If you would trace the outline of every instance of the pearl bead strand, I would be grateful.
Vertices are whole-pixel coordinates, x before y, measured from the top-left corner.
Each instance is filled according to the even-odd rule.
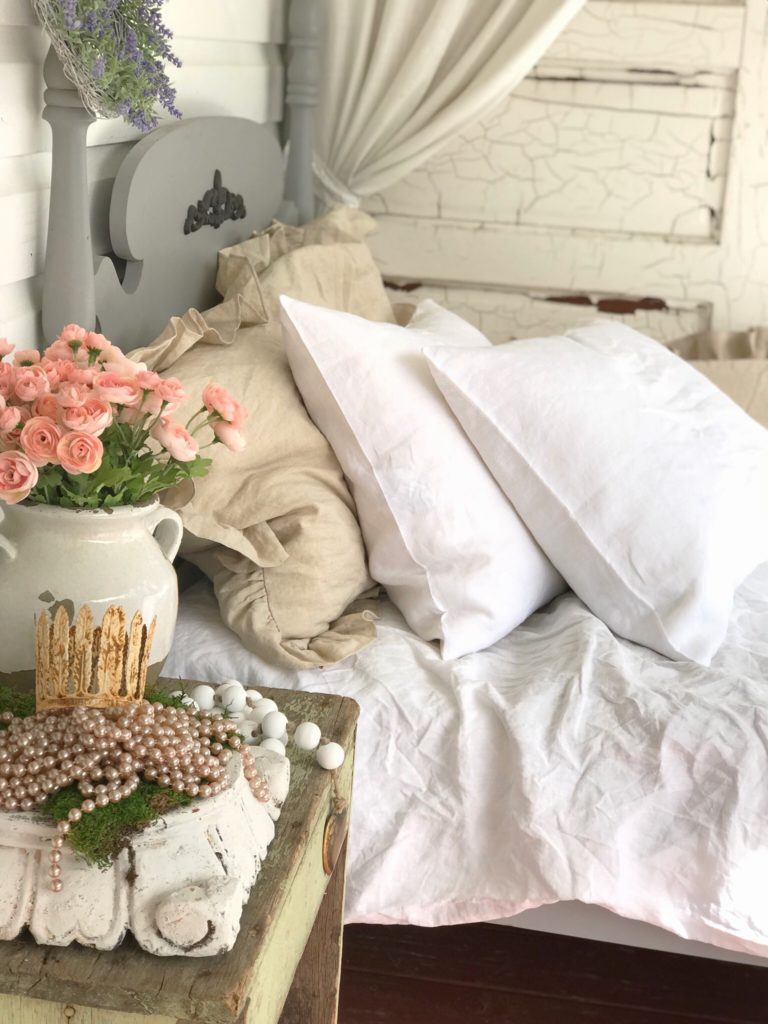
[[[105,709],[86,708],[58,709],[19,719],[6,711],[0,717],[6,728],[0,732],[0,811],[30,811],[42,805],[49,796],[75,783],[84,799],[79,807],[70,809],[67,819],[58,823],[49,854],[49,874],[52,892],[62,891],[61,869],[62,847],[72,826],[97,808],[118,803],[135,792],[142,778],[191,797],[210,798],[227,787],[226,766],[234,751],[243,748],[236,722],[203,713],[148,702]],[[250,758],[247,777],[253,795],[261,801],[269,800],[269,786]]]

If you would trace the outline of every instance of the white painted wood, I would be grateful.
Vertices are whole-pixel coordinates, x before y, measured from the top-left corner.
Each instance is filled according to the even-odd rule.
[[[0,819],[0,939],[14,939],[26,925],[38,943],[61,946],[74,942],[99,949],[113,949],[129,929],[143,949],[158,955],[209,956],[232,948],[239,930],[241,913],[275,833],[274,823],[289,790],[290,766],[287,758],[259,749],[251,751],[257,768],[267,777],[272,796],[267,805],[255,800],[243,775],[240,757],[235,754],[229,767],[230,787],[217,796],[172,812],[136,837],[106,872],[87,865],[65,846],[61,863],[64,888],[60,894],[51,892],[47,856],[55,829],[46,821],[33,813],[7,813]],[[190,938],[203,912],[208,915],[201,935]]]
[[[707,2],[618,2],[614,0],[590,0],[564,33],[555,41],[548,54],[549,59],[617,63],[635,67],[737,68],[739,64],[744,2],[711,3]]]
[[[708,304],[683,303],[663,309],[637,309],[626,314],[607,313],[600,310],[599,303],[612,297],[601,295],[584,296],[585,304],[578,305],[556,299],[569,297],[545,292],[511,290],[502,288],[471,288],[446,284],[425,284],[407,292],[393,288],[387,289],[393,304],[415,303],[424,298],[430,298],[455,312],[474,325],[494,343],[539,336],[543,333],[558,333],[573,327],[587,325],[598,319],[618,320],[662,342],[666,342],[704,330],[709,322],[710,312]]]
[[[535,298],[543,293],[591,298],[609,296],[659,300],[667,309],[634,313],[630,321],[669,341],[677,328],[742,330],[768,321],[768,208],[763,198],[768,170],[768,8],[762,0],[742,2],[626,3],[621,0],[591,0],[534,71],[502,108],[407,180],[370,202],[381,224],[371,243],[385,275],[444,289],[445,298],[476,323],[486,323],[497,337],[543,334],[589,315],[589,307],[557,307]]]
[[[404,216],[452,218],[484,222],[583,228],[670,236],[709,238],[714,234],[722,207],[724,180],[720,167],[713,166],[712,139],[728,139],[733,103],[733,84],[729,75],[719,87],[703,87],[695,75],[683,82],[671,81],[664,87],[584,68],[582,81],[537,78],[525,82],[498,112],[472,128],[435,159],[370,204],[366,208]]]
[[[4,229],[0,268],[0,335],[26,345],[41,338],[39,276],[43,269],[50,175],[50,130],[41,117],[43,105],[42,63],[49,46],[27,0],[0,0],[0,215]],[[169,0],[163,14],[175,34],[174,45],[185,66],[172,74],[178,90],[178,105],[186,115],[227,114],[269,123],[282,119],[283,59],[279,44],[284,41],[284,0],[219,0],[214,13],[208,0]],[[88,165],[93,239],[96,252],[107,251],[106,219],[112,179],[125,147],[117,147],[110,158],[110,146],[136,141],[137,133],[120,120],[96,122],[88,132]]]

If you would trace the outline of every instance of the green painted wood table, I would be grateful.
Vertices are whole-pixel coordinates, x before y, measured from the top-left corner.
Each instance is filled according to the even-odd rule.
[[[38,946],[30,936],[0,943],[0,1023],[5,1024],[309,1024],[331,1024],[336,1021],[342,941],[346,835],[353,771],[355,727],[359,708],[353,700],[330,695],[263,689],[293,721],[315,720],[324,735],[340,743],[348,753],[343,767],[333,774],[317,767],[312,754],[291,749],[291,788],[267,856],[244,911],[239,938],[230,953],[210,958],[156,957],[142,951],[129,936],[116,951],[102,952],[78,946],[60,947]]]

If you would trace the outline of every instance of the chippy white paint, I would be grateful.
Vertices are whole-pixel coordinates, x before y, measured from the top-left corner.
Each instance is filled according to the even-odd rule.
[[[768,321],[768,208],[762,198],[768,182],[768,9],[763,0],[700,3],[591,0],[548,51],[546,57],[501,108],[404,181],[368,203],[381,225],[371,244],[387,277],[422,282],[423,288],[405,299],[434,296],[500,340],[544,333],[595,318],[599,300],[619,296],[656,299],[656,309],[638,308],[620,318],[663,340],[706,328],[741,329]],[[557,301],[571,295],[593,305],[569,306]]]
[[[229,765],[231,785],[217,796],[171,812],[134,838],[106,872],[88,865],[65,846],[61,863],[64,888],[59,894],[50,890],[47,855],[55,829],[33,813],[6,813],[0,816],[0,939],[14,939],[26,925],[38,943],[61,946],[75,942],[102,950],[116,947],[129,930],[143,949],[157,955],[209,956],[232,949],[239,930],[241,914],[274,834],[274,825],[289,791],[290,767],[287,758],[261,748],[250,748],[255,767],[267,777],[272,798],[265,805],[255,800],[243,775],[241,759],[235,754]]]

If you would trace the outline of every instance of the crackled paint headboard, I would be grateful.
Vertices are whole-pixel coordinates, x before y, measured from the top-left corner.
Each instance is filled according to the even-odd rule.
[[[243,240],[276,218],[298,222],[310,219],[314,209],[312,170],[313,118],[319,83],[320,0],[291,0],[288,22],[285,102],[290,111],[286,168],[277,128],[236,117],[199,117],[160,127],[131,146],[114,179],[109,209],[110,257],[95,255],[92,247],[85,136],[92,121],[52,50],[45,63],[45,116],[52,128],[52,180],[43,293],[43,325],[46,338],[51,339],[70,321],[100,330],[126,350],[151,342],[171,316],[192,308],[205,309],[216,303],[215,280],[218,250]]]

